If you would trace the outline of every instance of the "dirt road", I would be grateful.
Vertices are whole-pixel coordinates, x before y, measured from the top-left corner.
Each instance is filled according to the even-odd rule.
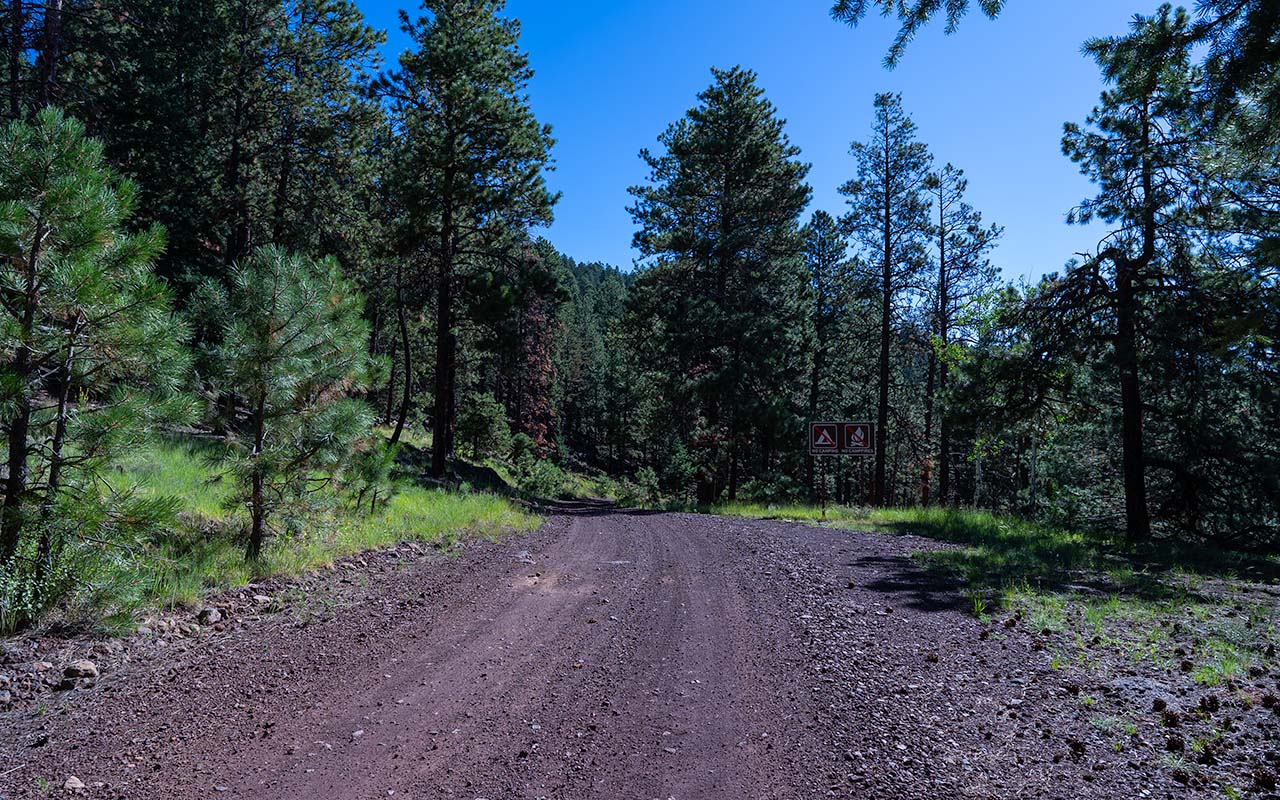
[[[1123,760],[1070,744],[1087,739],[1087,721],[1068,694],[1069,673],[1049,671],[1027,637],[985,635],[955,588],[916,569],[906,554],[932,543],[792,525],[679,514],[626,513],[587,506],[567,509],[530,538],[469,545],[461,558],[445,559],[408,548],[355,561],[279,597],[231,605],[224,630],[184,638],[181,648],[152,648],[104,674],[95,687],[60,694],[54,705],[0,715],[0,766],[0,797],[59,796],[69,775],[85,783],[84,796],[131,798],[478,798],[648,799],[868,797],[1109,797],[1154,783],[1123,769]]]

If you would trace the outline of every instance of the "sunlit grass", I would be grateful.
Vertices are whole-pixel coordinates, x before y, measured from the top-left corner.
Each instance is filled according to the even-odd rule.
[[[272,577],[287,577],[322,567],[348,556],[408,541],[424,542],[446,551],[465,536],[494,537],[536,529],[542,520],[499,495],[471,492],[450,492],[402,482],[397,493],[374,513],[352,511],[336,502],[312,515],[301,534],[271,538],[259,562],[246,563],[243,553],[244,512],[228,508],[229,482],[221,477],[211,458],[218,444],[190,438],[166,439],[134,454],[122,464],[122,481],[135,484],[144,495],[178,498],[178,523],[146,543],[142,557],[129,560],[129,590],[135,594],[131,606],[194,607],[208,593]]]
[[[180,498],[181,512],[189,517],[214,521],[227,520],[229,513],[224,504],[231,491],[230,485],[211,464],[216,452],[217,444],[194,437],[174,437],[165,439],[149,447],[132,453],[122,461],[121,468],[127,479],[149,495]]]

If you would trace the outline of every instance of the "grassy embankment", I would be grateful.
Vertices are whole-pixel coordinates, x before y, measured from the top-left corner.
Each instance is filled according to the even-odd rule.
[[[1254,670],[1279,666],[1273,644],[1280,639],[1274,586],[1280,582],[1280,565],[1275,560],[1204,548],[1169,545],[1134,547],[1112,537],[1051,527],[974,510],[829,508],[824,522],[820,508],[804,506],[776,507],[733,503],[715,508],[716,513],[760,518],[783,519],[886,534],[911,534],[950,543],[954,547],[922,550],[912,555],[922,565],[958,579],[973,614],[987,622],[996,614],[1020,617],[1040,639],[1054,668],[1072,661],[1083,667],[1112,672],[1139,665],[1188,673],[1196,682],[1209,686],[1227,685]]]
[[[466,535],[492,536],[535,529],[542,521],[503,496],[471,491],[452,492],[421,486],[402,478],[393,499],[373,513],[354,511],[335,501],[308,519],[304,534],[273,538],[258,564],[245,563],[239,532],[244,526],[244,511],[227,506],[231,487],[209,459],[211,444],[176,438],[158,441],[127,459],[121,466],[126,481],[136,483],[143,495],[177,499],[177,523],[145,542],[131,557],[112,560],[115,567],[126,573],[110,576],[113,589],[95,600],[107,627],[128,627],[140,609],[195,605],[208,593],[271,577],[296,575],[353,554],[406,541],[420,541],[447,548]],[[80,615],[93,615],[94,608],[80,608]]]

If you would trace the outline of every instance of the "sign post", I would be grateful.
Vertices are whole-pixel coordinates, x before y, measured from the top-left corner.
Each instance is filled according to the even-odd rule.
[[[811,422],[809,426],[809,454],[814,457],[827,456],[847,456],[862,457],[875,456],[876,428],[875,423],[864,421],[850,421],[848,422]],[[822,517],[826,518],[827,496],[826,484],[827,480],[826,464],[823,460],[821,472],[821,491]]]

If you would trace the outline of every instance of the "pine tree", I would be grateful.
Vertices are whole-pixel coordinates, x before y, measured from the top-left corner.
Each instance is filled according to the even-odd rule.
[[[1105,337],[1110,347],[1120,396],[1126,529],[1132,539],[1150,537],[1150,514],[1147,497],[1143,394],[1143,305],[1148,294],[1160,291],[1161,276],[1176,267],[1174,262],[1186,251],[1187,221],[1185,214],[1192,195],[1184,175],[1197,142],[1194,116],[1189,115],[1198,78],[1186,46],[1191,21],[1185,11],[1172,12],[1167,6],[1156,17],[1136,19],[1131,37],[1094,40],[1085,46],[1114,88],[1106,91],[1084,127],[1067,124],[1062,149],[1099,186],[1099,194],[1073,211],[1071,220],[1084,222],[1096,218],[1116,226],[1096,255],[1069,272],[1057,297],[1073,292],[1075,304],[1095,311],[1100,304],[1114,321]],[[1171,49],[1170,42],[1183,42],[1182,49]]]
[[[432,470],[443,475],[452,456],[457,393],[458,325],[471,308],[499,306],[505,301],[495,269],[520,264],[522,245],[518,238],[532,225],[549,224],[556,197],[546,189],[543,173],[550,163],[551,130],[534,119],[525,90],[532,75],[527,56],[518,49],[519,23],[499,16],[504,0],[429,0],[422,5],[426,15],[414,21],[401,12],[401,25],[417,47],[401,56],[399,71],[381,78],[381,88],[390,98],[402,148],[395,156],[392,179],[404,215],[400,233],[401,256],[434,271],[436,353],[435,358]],[[459,289],[464,283],[472,290],[460,297]]]
[[[649,185],[630,189],[637,201],[630,211],[640,227],[635,244],[650,262],[637,284],[633,313],[650,338],[650,361],[671,387],[685,445],[701,454],[696,497],[703,505],[714,501],[724,487],[735,498],[753,439],[760,444],[781,438],[788,427],[798,440],[800,399],[793,390],[807,373],[809,306],[799,218],[811,194],[803,179],[809,170],[785,134],[783,124],[750,70],[713,70],[714,84],[699,95],[700,104],[659,137],[665,153],[641,152],[651,171]]]
[[[384,35],[367,26],[352,0],[74,0],[74,13],[67,13],[67,35],[72,51],[62,69],[61,94],[65,106],[106,142],[108,159],[141,183],[140,219],[163,224],[170,233],[170,247],[160,264],[161,273],[189,283],[221,272],[262,245],[274,243],[314,255],[335,254],[354,272],[363,268],[369,239],[368,210],[372,173],[370,140],[380,121],[380,108],[364,91]]]
[[[995,289],[999,281],[999,272],[987,257],[1004,231],[998,226],[983,227],[981,215],[963,200],[968,186],[963,171],[948,164],[927,179],[926,186],[936,213],[933,231],[936,263],[936,278],[929,298],[932,345],[929,352],[924,431],[924,446],[933,448],[933,419],[937,417],[938,491],[940,502],[952,504],[949,423],[945,399],[949,383],[952,341],[962,321],[981,298]],[[930,503],[931,475],[927,466],[922,476],[921,499],[924,506]],[[944,398],[941,410],[934,403],[939,395]],[[933,464],[931,455],[925,464]]]
[[[924,191],[932,161],[926,146],[916,140],[916,126],[902,109],[901,96],[883,93],[876,96],[873,136],[864,143],[855,141],[850,150],[857,164],[857,177],[840,188],[848,198],[851,210],[841,221],[862,245],[874,274],[868,278],[880,303],[880,339],[877,415],[878,424],[872,502],[881,506],[890,500],[886,480],[891,388],[891,352],[895,331],[895,317],[899,314],[907,291],[917,286],[924,266],[924,241],[930,230],[929,207]]]
[[[218,368],[217,389],[236,398],[246,420],[228,446],[229,468],[238,486],[231,502],[247,509],[250,519],[246,555],[251,561],[260,557],[274,514],[302,500],[316,481],[329,482],[348,464],[356,440],[367,432],[373,416],[363,402],[350,397],[363,389],[368,375],[368,327],[362,317],[362,300],[333,259],[317,260],[268,246],[230,271],[228,289],[213,281],[204,286],[204,313],[220,325],[220,336],[212,357]]]
[[[809,271],[812,308],[813,342],[812,364],[808,390],[807,407],[809,421],[818,421],[820,417],[840,413],[834,389],[841,382],[828,374],[834,370],[842,371],[840,364],[832,365],[832,357],[838,348],[842,324],[850,312],[850,300],[854,290],[852,266],[847,257],[848,247],[836,219],[826,212],[816,211],[805,229],[804,257]],[[807,483],[812,488],[814,484],[814,458],[806,456]]]
[[[109,545],[131,527],[143,527],[156,509],[137,503],[125,486],[104,494],[100,486],[111,462],[165,420],[181,419],[188,406],[179,399],[190,362],[183,346],[187,331],[171,314],[169,293],[150,268],[164,244],[163,232],[155,228],[134,235],[126,232],[138,192],[106,166],[101,143],[85,137],[83,125],[47,108],[30,123],[12,122],[0,136],[0,247],[4,255],[0,278],[0,374],[2,425],[7,441],[7,471],[0,522],[0,563],[32,575],[37,591],[44,592],[43,580],[54,576],[64,547],[91,540]]]

